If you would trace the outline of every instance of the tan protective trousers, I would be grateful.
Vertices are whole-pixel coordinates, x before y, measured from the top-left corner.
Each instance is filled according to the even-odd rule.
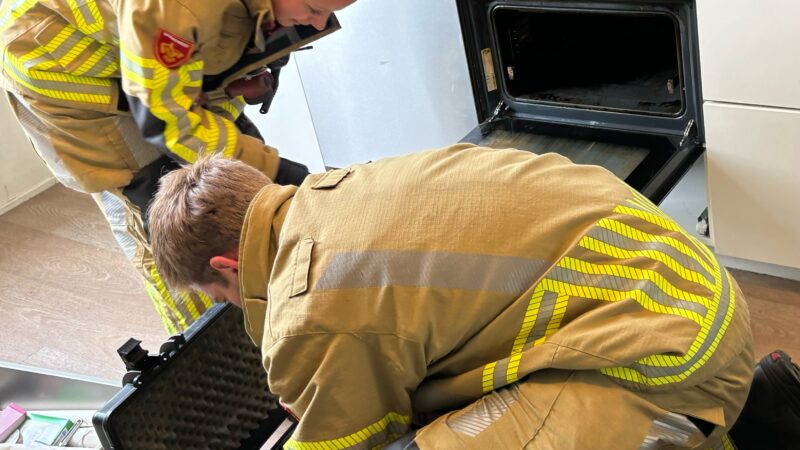
[[[181,292],[167,289],[156,269],[152,253],[144,231],[143,222],[139,208],[128,200],[119,188],[92,195],[108,222],[115,238],[125,254],[145,281],[145,288],[168,333],[175,334],[182,332],[212,306],[212,301],[204,294],[197,292]]]
[[[673,395],[666,392],[662,394],[641,394],[618,384],[598,371],[574,371],[549,369],[536,372],[517,383],[491,393],[462,409],[444,415],[417,431],[414,444],[400,447],[426,449],[469,449],[606,450],[698,449],[731,450],[735,449],[727,434],[745,403],[753,373],[753,348],[749,345],[729,366],[710,379],[688,389],[719,399],[724,417],[724,426],[715,426],[707,437],[685,415],[656,406],[657,395]]]
[[[65,152],[81,152],[86,160],[86,166],[95,166],[95,170],[82,174],[80,178],[85,181],[99,180],[108,184],[112,178],[109,174],[120,172],[104,168],[119,165],[123,155],[130,155],[133,160],[124,162],[134,171],[145,166],[161,156],[160,152],[143,139],[131,117],[54,106],[9,94],[8,99],[13,111],[40,156],[51,171],[61,183],[68,187],[85,192],[85,188],[73,178],[61,155]],[[167,289],[156,269],[144,227],[140,209],[123,194],[123,188],[111,188],[92,195],[104,214],[120,247],[145,281],[145,288],[168,333],[175,334],[183,331],[205,311],[212,306],[212,301],[205,295],[195,292],[178,292]]]

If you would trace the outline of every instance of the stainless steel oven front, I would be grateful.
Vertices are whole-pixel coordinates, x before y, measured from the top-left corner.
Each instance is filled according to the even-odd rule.
[[[482,124],[465,137],[465,141],[497,148],[513,147],[538,153],[553,152],[563,154],[575,162],[604,166],[655,202],[660,202],[702,153],[703,141],[695,8],[694,2],[687,0],[640,1],[595,1],[457,0],[476,108]]]

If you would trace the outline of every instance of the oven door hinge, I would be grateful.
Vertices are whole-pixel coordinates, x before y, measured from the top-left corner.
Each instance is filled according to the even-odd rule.
[[[509,107],[502,99],[497,105],[493,112],[492,116],[487,119],[483,124],[489,124],[503,117],[504,114],[508,111]]]
[[[700,143],[698,136],[698,128],[696,123],[694,119],[690,119],[686,127],[681,140],[679,144],[679,148],[682,148],[689,142],[696,144]]]

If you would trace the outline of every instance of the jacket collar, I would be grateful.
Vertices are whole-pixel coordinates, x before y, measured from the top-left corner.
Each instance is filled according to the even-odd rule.
[[[262,29],[262,23],[269,22],[275,23],[275,18],[273,13],[272,0],[242,0],[243,4],[247,7],[251,14],[255,19],[254,42],[255,46],[261,51],[264,51],[265,45],[265,38]]]
[[[296,186],[285,186],[271,184],[266,186],[259,192],[251,203],[245,217],[240,238],[239,253],[239,284],[246,331],[256,345],[261,345],[264,331],[267,307],[269,281],[279,244],[281,230],[287,213],[291,205],[291,200],[297,190]]]

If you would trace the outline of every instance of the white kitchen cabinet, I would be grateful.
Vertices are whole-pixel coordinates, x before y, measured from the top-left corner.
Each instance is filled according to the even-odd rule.
[[[782,109],[706,102],[704,106],[710,217],[712,234],[717,254],[796,268],[800,268],[800,110]]]
[[[697,7],[703,94],[705,100],[800,109],[800,25],[800,3],[796,0],[697,0]]]
[[[0,151],[0,214],[4,213],[44,190],[55,184],[55,180],[33,148],[30,142],[14,116],[6,98],[0,98],[0,134],[3,140],[3,147]]]

